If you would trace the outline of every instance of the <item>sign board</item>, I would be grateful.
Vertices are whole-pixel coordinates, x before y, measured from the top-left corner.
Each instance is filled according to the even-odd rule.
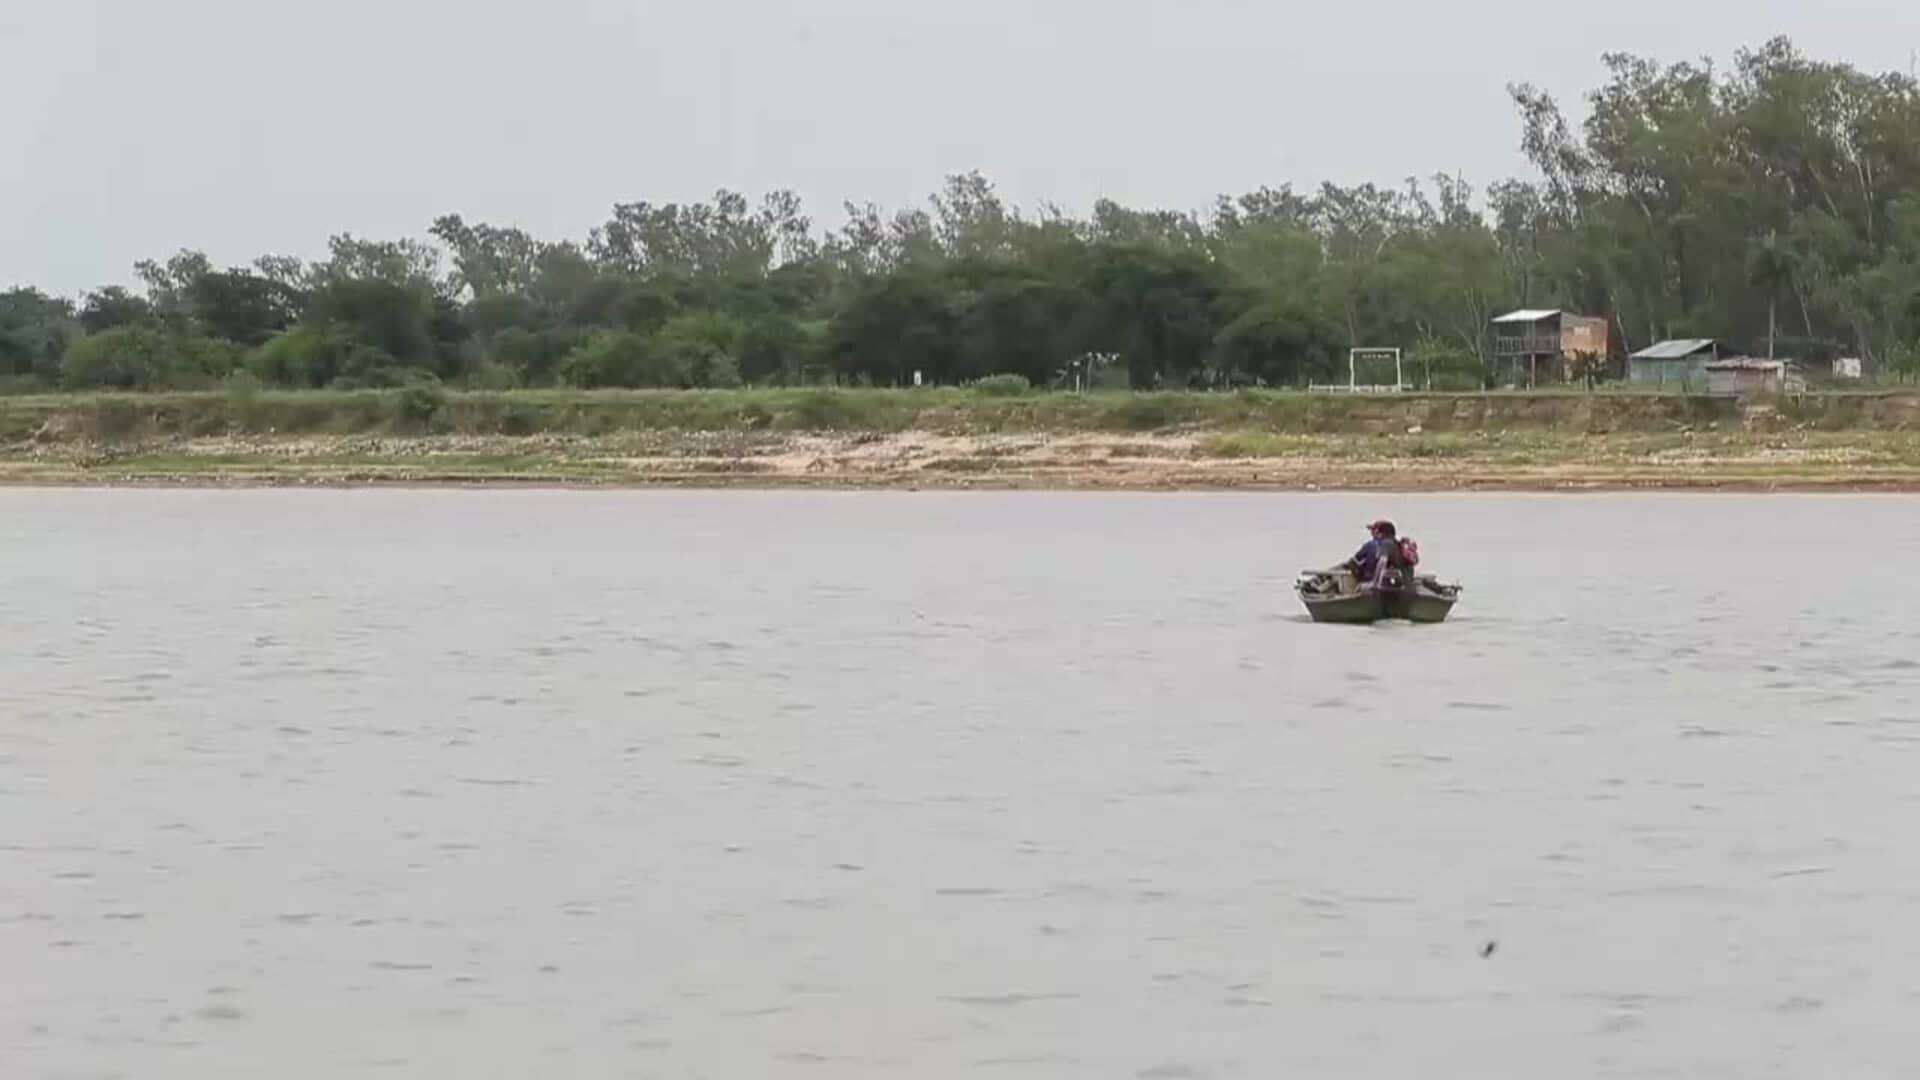
[[[1366,385],[1377,388],[1388,385],[1395,391],[1405,386],[1401,366],[1401,350],[1397,348],[1356,348],[1350,350],[1349,363],[1349,388],[1357,390],[1362,384],[1359,375],[1360,369],[1363,364],[1369,368],[1370,377]],[[1392,369],[1392,384],[1386,384],[1383,379],[1371,376],[1372,371],[1384,375],[1388,363]]]

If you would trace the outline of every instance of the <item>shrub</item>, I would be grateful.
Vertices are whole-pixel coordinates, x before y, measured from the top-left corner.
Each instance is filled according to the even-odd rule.
[[[259,400],[264,387],[260,379],[250,371],[243,368],[230,374],[223,382],[229,423],[243,430],[255,430],[259,425],[261,412]]]
[[[569,385],[585,388],[616,387],[672,387],[686,385],[685,373],[668,357],[657,352],[643,336],[625,332],[606,332],[594,335],[567,355],[560,365],[561,380]]]
[[[802,380],[805,372],[819,357],[826,330],[824,323],[803,323],[783,314],[763,316],[748,324],[731,351],[738,359],[744,380],[755,385],[795,383]]]
[[[1262,431],[1237,431],[1213,435],[1201,441],[1199,448],[1201,453],[1210,457],[1237,459],[1242,458],[1266,458],[1283,456],[1292,451],[1293,444],[1279,435]]]
[[[575,331],[555,330],[537,332],[513,326],[494,337],[484,353],[486,362],[505,367],[515,373],[520,383],[529,386],[551,386],[560,377],[559,370],[563,360],[583,342],[583,335]]]
[[[822,431],[842,429],[853,426],[857,411],[848,400],[846,395],[832,389],[817,389],[803,392],[796,396],[790,411],[788,426],[801,430]]]
[[[1032,383],[1026,376],[1015,374],[995,374],[977,380],[970,385],[974,390],[984,395],[998,397],[1014,397],[1026,395],[1032,390]]]
[[[1128,396],[1113,412],[1113,418],[1122,429],[1132,431],[1150,431],[1168,427],[1177,420],[1177,412],[1172,401],[1167,395],[1153,394],[1141,394]]]
[[[743,333],[737,321],[727,316],[709,313],[679,315],[667,321],[650,341],[653,358],[661,365],[648,380],[635,385],[707,388],[733,388],[741,385],[740,367],[734,353]]]
[[[738,363],[734,357],[724,352],[710,351],[692,359],[687,366],[688,382],[693,387],[711,389],[737,389],[743,385]]]
[[[356,346],[349,354],[350,373],[335,384],[344,389],[387,389],[413,387],[438,387],[442,384],[437,374],[424,369],[398,364],[385,351],[372,346]]]
[[[475,368],[468,377],[467,382],[470,388],[491,391],[504,391],[518,388],[521,383],[519,375],[509,366],[495,362],[483,362]]]
[[[345,337],[318,327],[300,327],[276,336],[257,348],[248,360],[249,369],[260,379],[270,384],[293,387],[316,388],[328,386],[341,377],[347,368],[347,356],[352,346]]]
[[[497,426],[501,434],[511,436],[528,436],[541,429],[543,421],[542,413],[536,408],[522,404],[513,404],[504,409],[500,415]]]
[[[265,388],[264,383],[252,371],[242,368],[231,373],[223,380],[222,387],[226,393],[230,402],[251,404]]]
[[[395,398],[395,415],[404,426],[420,429],[427,428],[446,403],[445,395],[436,387],[425,385],[413,385],[402,389]]]
[[[127,326],[80,338],[69,347],[62,360],[62,382],[71,389],[99,388],[137,390],[208,387],[233,371],[240,363],[240,350],[232,344],[194,336],[177,334],[149,327]]]

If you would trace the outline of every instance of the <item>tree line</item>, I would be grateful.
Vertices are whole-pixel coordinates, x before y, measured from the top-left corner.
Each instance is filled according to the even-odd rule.
[[[1920,373],[1920,89],[1912,77],[1810,59],[1780,38],[1736,55],[1730,66],[1613,55],[1577,129],[1551,97],[1527,85],[1510,88],[1533,175],[1478,189],[1447,174],[1390,185],[1259,188],[1198,212],[1140,210],[1101,200],[1088,215],[1008,205],[980,173],[953,176],[922,208],[845,207],[845,224],[823,232],[789,191],[753,201],[729,190],[697,204],[622,203],[582,241],[538,239],[519,229],[442,216],[422,239],[332,238],[325,259],[265,258],[225,267],[192,250],[135,266],[139,289],[109,285],[72,299],[21,287],[0,294],[0,388],[203,388],[238,378],[281,387],[365,387],[437,382],[487,388],[961,384],[995,376],[1042,386],[1081,381],[1138,387],[1291,386],[1344,377],[1349,347],[1404,347],[1412,376],[1444,388],[1480,387],[1488,379],[1489,319],[1507,308],[1564,307],[1609,318],[1617,353],[1671,337],[1717,337],[1733,348],[1820,361],[1851,353],[1879,372]]]

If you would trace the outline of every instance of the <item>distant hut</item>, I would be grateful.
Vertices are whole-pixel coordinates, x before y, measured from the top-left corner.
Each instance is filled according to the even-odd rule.
[[[1719,343],[1712,339],[1677,339],[1664,341],[1630,355],[1628,359],[1629,382],[1635,385],[1669,386],[1681,389],[1700,389],[1707,386],[1707,367],[1719,358]]]
[[[1575,360],[1586,356],[1604,362],[1609,356],[1609,329],[1607,319],[1574,314],[1557,309],[1527,309],[1492,318],[1495,378],[1508,385],[1534,387],[1544,382],[1567,382],[1575,373]]]
[[[1729,396],[1745,396],[1757,394],[1797,393],[1806,390],[1806,380],[1792,360],[1771,360],[1747,357],[1735,357],[1713,361],[1705,365],[1709,394]]]

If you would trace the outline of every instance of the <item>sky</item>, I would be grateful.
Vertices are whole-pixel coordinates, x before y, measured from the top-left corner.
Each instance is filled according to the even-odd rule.
[[[946,175],[978,168],[1016,205],[1050,202],[1083,213],[1100,197],[1139,207],[1203,209],[1220,193],[1454,173],[1479,185],[1528,172],[1506,84],[1528,81],[1554,92],[1573,115],[1602,76],[1601,54],[1621,50],[1670,60],[1720,58],[1784,33],[1810,54],[1876,71],[1909,69],[1920,46],[1920,2],[1900,0],[1611,0],[1593,5],[1514,0],[1161,0],[540,0],[0,0],[0,288],[23,283],[66,295],[130,279],[132,262],[192,247],[228,264],[270,253],[316,256],[339,231],[380,239],[421,235],[441,213],[524,228],[545,239],[583,238],[616,201],[698,201],[722,186],[751,194],[791,187],[822,226],[838,224],[843,201],[922,205]]]

